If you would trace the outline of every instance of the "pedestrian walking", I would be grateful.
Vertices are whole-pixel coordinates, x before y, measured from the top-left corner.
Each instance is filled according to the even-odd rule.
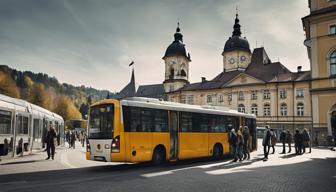
[[[285,148],[286,140],[286,134],[283,128],[280,135],[280,141],[282,144],[283,149],[281,154],[285,154],[286,152],[286,148],[285,150],[286,146]]]
[[[264,161],[267,161],[268,159],[268,155],[270,144],[271,138],[271,134],[268,126],[266,126],[266,127],[263,138],[263,142],[262,142],[264,149]]]
[[[302,144],[303,142],[302,135],[297,128],[294,135],[295,151],[297,155],[301,155],[302,153]]]
[[[71,142],[71,146],[74,150],[75,148],[76,135],[74,131],[72,131],[71,134],[70,138]]]
[[[271,142],[272,154],[276,153],[275,152],[275,147],[277,140],[277,136],[274,130],[270,131],[271,133]]]
[[[243,141],[244,140],[243,148],[244,158],[242,159],[246,160],[245,159],[249,160],[250,158],[250,154],[249,143],[250,139],[249,128],[246,126],[245,125],[243,132],[243,139],[244,137]]]
[[[309,149],[309,153],[311,153],[311,138],[309,133],[307,129],[305,127],[302,134],[303,136],[303,153],[307,152],[306,151],[306,147],[310,148]]]
[[[288,145],[288,149],[289,147],[288,153],[291,153],[291,147],[292,139],[292,135],[289,130],[288,132],[287,130],[286,138],[286,142]]]
[[[231,148],[231,152],[234,158],[233,162],[236,162],[238,160],[237,149],[237,136],[236,132],[234,128],[232,128],[230,134],[229,141]]]
[[[55,141],[54,141],[56,137],[56,133],[51,124],[50,127],[46,135],[47,152],[48,157],[47,155],[46,161],[47,160],[49,160],[51,155],[51,158],[54,159],[55,151]]]
[[[244,141],[241,129],[241,126],[239,130],[238,129],[237,138],[238,154],[239,161],[242,161],[243,157],[243,149]]]
[[[68,130],[66,134],[66,140],[69,146],[69,148],[71,148],[71,144],[70,131]]]

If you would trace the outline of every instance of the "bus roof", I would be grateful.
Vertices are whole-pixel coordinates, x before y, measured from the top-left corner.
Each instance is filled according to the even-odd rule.
[[[129,97],[131,98],[127,98],[120,101],[122,106],[127,106],[144,107],[161,109],[172,110],[190,112],[207,113],[211,114],[226,115],[241,116],[256,119],[255,115],[251,114],[240,113],[240,112],[225,107],[217,106],[208,106],[192,105],[179,103],[164,101],[158,99],[139,97]]]

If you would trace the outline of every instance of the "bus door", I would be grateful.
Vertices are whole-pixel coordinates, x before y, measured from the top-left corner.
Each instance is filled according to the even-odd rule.
[[[170,160],[177,160],[178,156],[177,153],[178,155],[178,115],[176,111],[170,111],[169,125],[170,135]]]

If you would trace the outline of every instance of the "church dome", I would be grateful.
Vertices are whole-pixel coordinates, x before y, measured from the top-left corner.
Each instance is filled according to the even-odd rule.
[[[230,37],[226,42],[224,48],[224,52],[226,52],[234,50],[241,50],[251,52],[250,50],[249,43],[246,39],[239,36],[232,36],[234,37]]]
[[[249,52],[251,52],[250,50],[249,43],[245,37],[243,39],[241,36],[241,32],[240,27],[241,27],[239,23],[238,14],[236,14],[236,17],[234,26],[234,30],[231,37],[226,41],[223,52],[226,52],[236,50],[241,50]]]
[[[166,50],[165,54],[163,58],[170,56],[174,56],[178,55],[181,56],[185,56],[190,62],[190,55],[187,51],[184,44],[183,43],[183,36],[180,32],[180,28],[178,26],[174,35],[174,41],[170,44]]]

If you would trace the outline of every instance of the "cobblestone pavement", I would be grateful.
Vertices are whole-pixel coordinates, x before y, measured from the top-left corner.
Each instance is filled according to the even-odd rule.
[[[73,149],[59,149],[55,160],[44,160],[46,153],[39,153],[29,156],[12,160],[3,160],[0,164],[0,191],[122,191],[235,191],[334,191],[336,187],[336,152],[326,149],[313,149],[312,153],[297,156],[293,154],[279,154],[281,148],[276,146],[276,153],[270,155],[268,162],[263,162],[261,150],[252,153],[251,160],[247,161],[232,163],[230,159],[225,159],[218,161],[210,161],[206,159],[183,161],[156,167],[149,164],[127,164],[94,162],[84,160],[84,152],[81,148]]]

